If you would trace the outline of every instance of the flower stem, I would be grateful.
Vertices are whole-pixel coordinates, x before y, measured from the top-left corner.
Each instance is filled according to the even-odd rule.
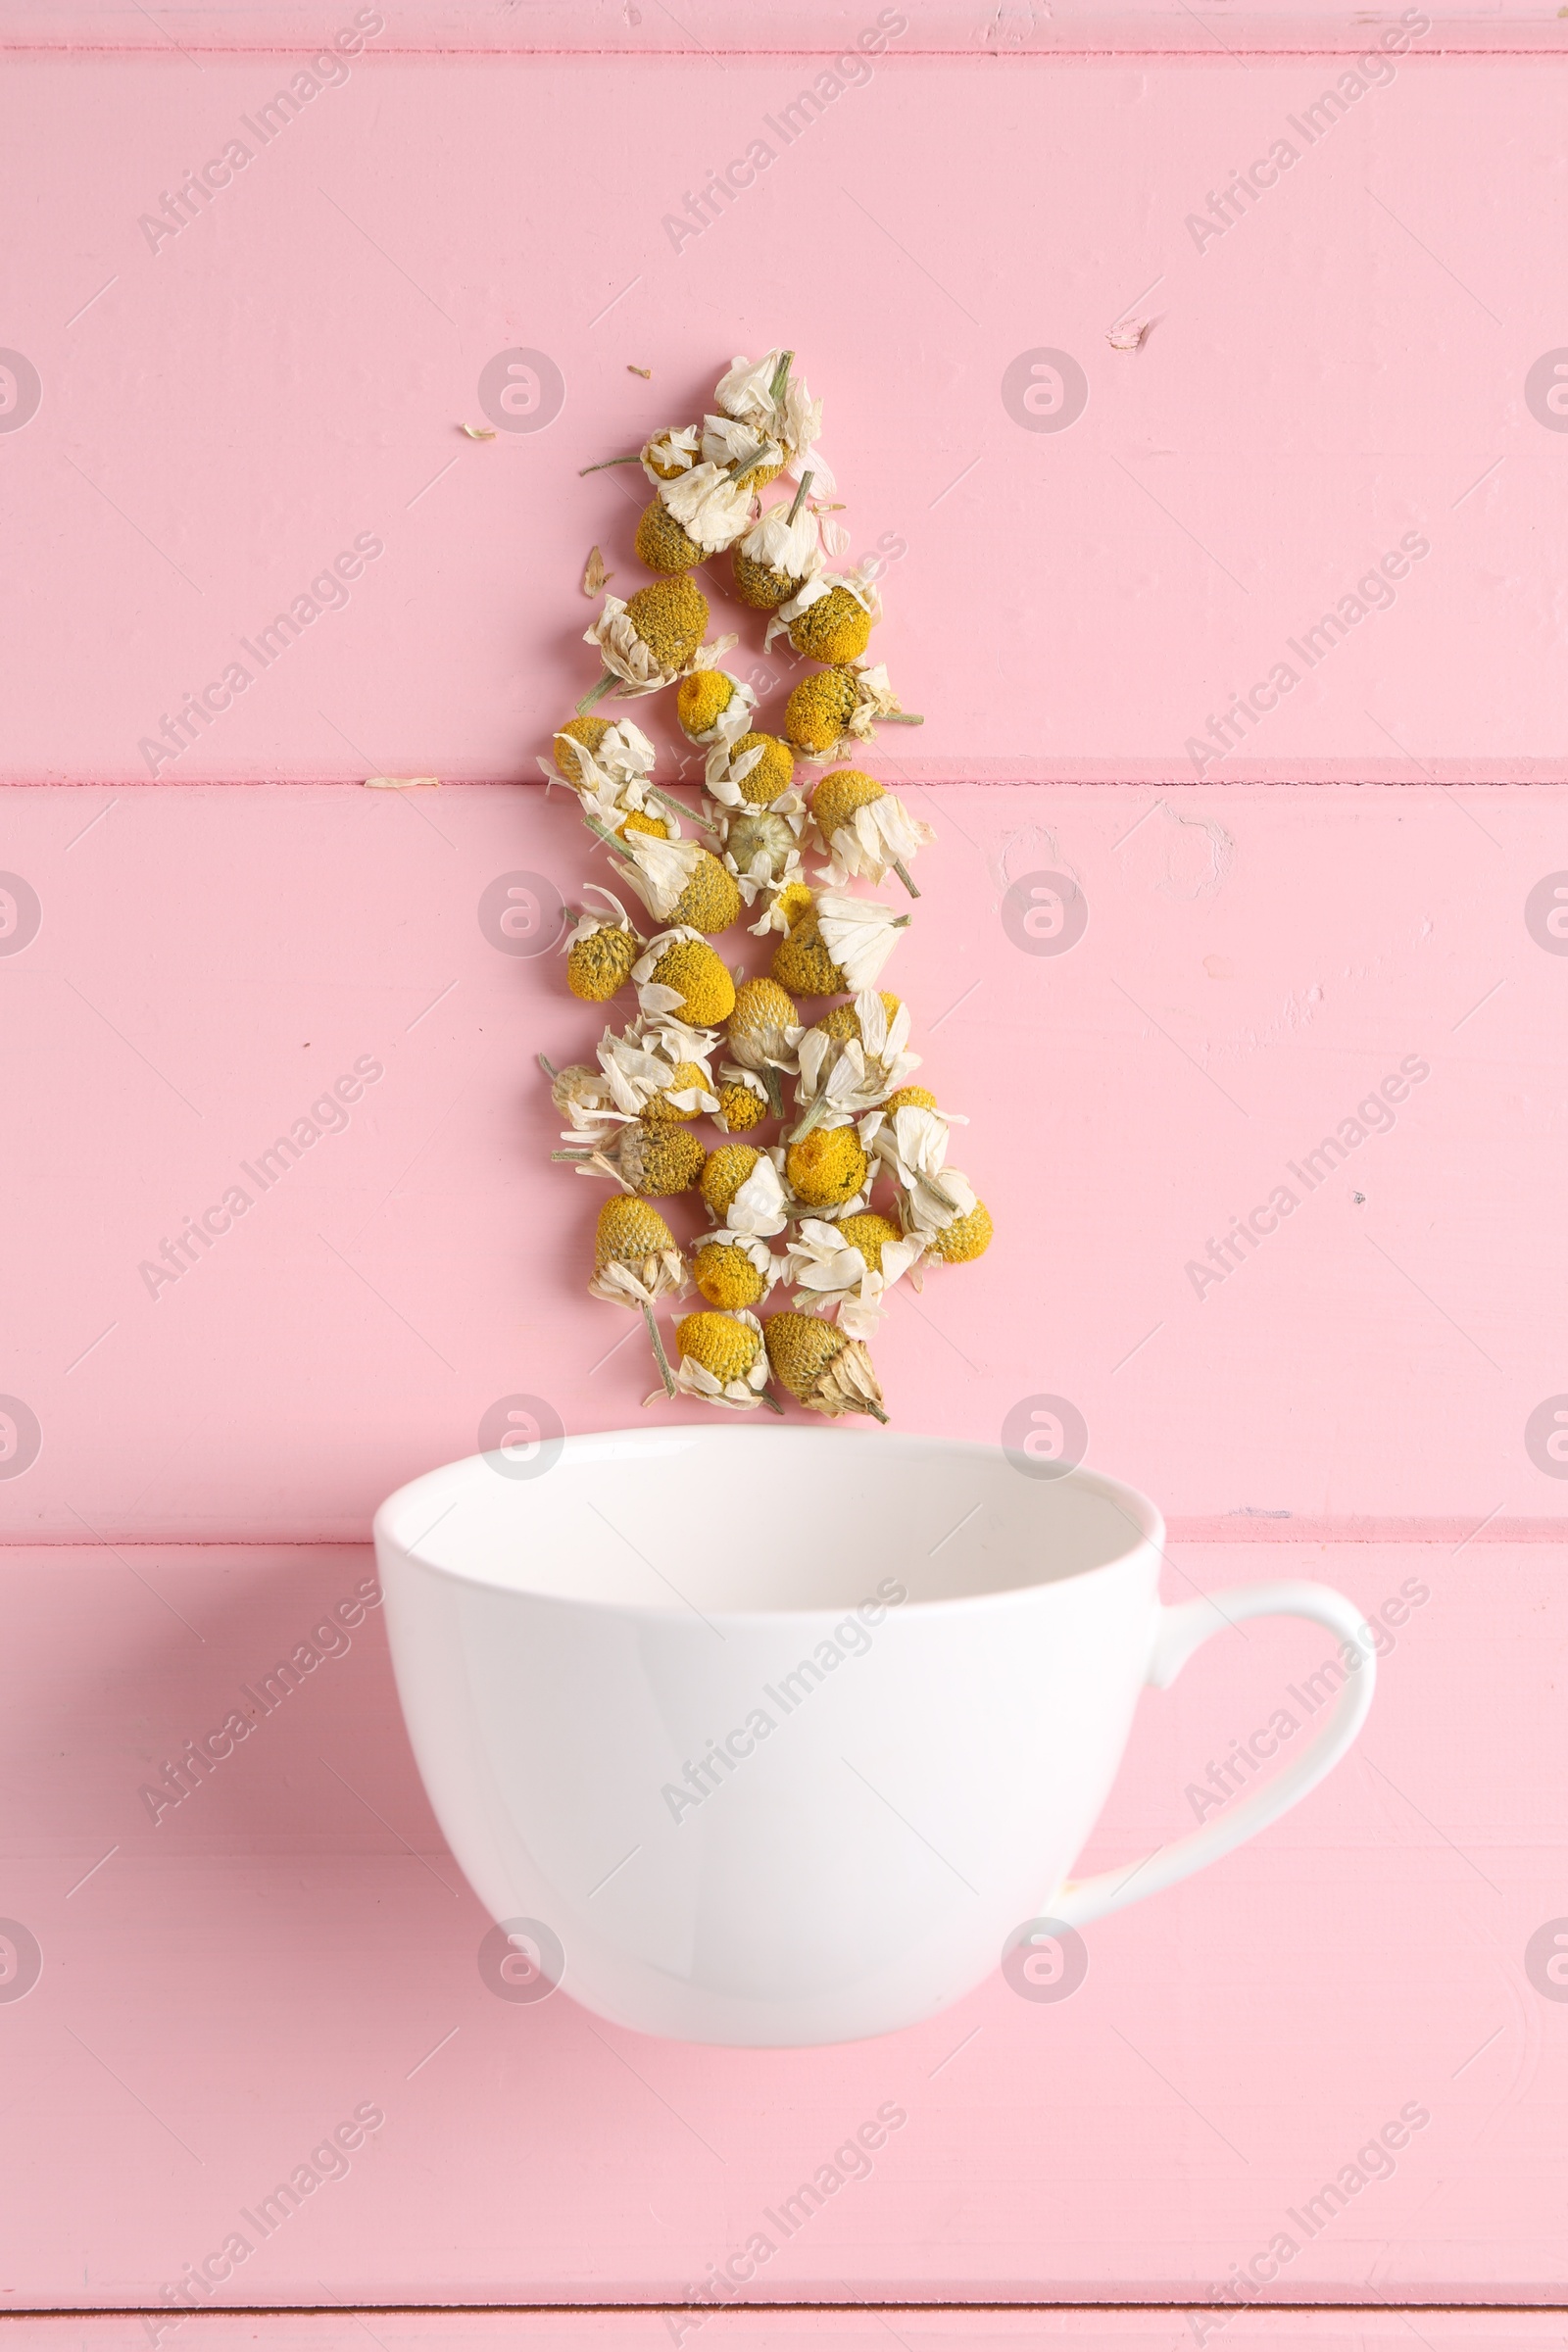
[[[782,398],[795,355],[794,351],[787,349],[782,352],[769,388],[769,401],[775,404]]]
[[[805,1114],[786,1141],[791,1145],[799,1143],[818,1126],[828,1107],[825,1089],[809,1104]]]
[[[765,1386],[760,1393],[762,1402],[768,1406],[776,1415],[783,1417],[783,1408]]]
[[[885,1426],[889,1425],[889,1415],[878,1405],[867,1400],[863,1403],[863,1409],[872,1414],[881,1425]]]
[[[814,476],[813,472],[808,470],[803,476],[798,490],[786,517],[787,523],[793,523],[807,496]]]
[[[537,1054],[537,1059],[543,1071],[552,1081],[559,1075],[558,1071],[542,1052]]]
[[[924,715],[900,711],[896,712],[884,712],[876,714],[878,723],[891,723],[916,725],[925,724]]]
[[[623,464],[636,464],[641,462],[640,453],[634,453],[629,456],[618,456],[579,469],[579,478],[593,471]]]
[[[618,682],[613,672],[606,670],[597,684],[582,698],[577,707],[578,715],[586,714],[593,705],[612,690]]]
[[[641,1306],[649,1333],[654,1354],[667,1397],[673,1398],[678,1394],[659,1330],[651,1309],[645,1300]]]
[[[893,867],[908,893],[913,898],[917,899],[922,895],[913,882],[903,860],[893,859]]]
[[[710,831],[716,830],[715,821],[702,815],[677,800],[671,794],[657,786],[650,786],[646,788],[676,814]]]

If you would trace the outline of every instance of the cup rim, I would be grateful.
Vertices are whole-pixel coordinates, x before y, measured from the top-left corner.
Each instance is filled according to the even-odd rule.
[[[1128,1544],[1111,1558],[1054,1578],[981,1592],[904,1601],[898,1605],[898,1616],[980,1609],[1018,1601],[1122,1569],[1147,1548],[1162,1560],[1167,1535],[1161,1511],[1143,1492],[1103,1472],[1079,1463],[1061,1477],[1087,1487],[1124,1512],[1130,1527]],[[1005,1459],[1006,1449],[999,1445],[901,1431],[884,1433],[792,1427],[782,1430],[737,1430],[692,1422],[656,1429],[623,1428],[574,1433],[564,1438],[562,1461],[620,1440],[634,1440],[638,1453],[664,1450],[660,1440],[711,1446],[753,1434],[770,1444],[791,1440],[812,1444],[902,1449],[912,1446],[948,1455]],[[378,1551],[383,1543],[409,1563],[454,1583],[550,1605],[667,1624],[676,1612],[662,1604],[605,1600],[504,1583],[496,1576],[431,1559],[407,1541],[394,1524],[422,1489],[488,1462],[489,1455],[479,1452],[437,1466],[406,1482],[383,1500],[373,1515],[372,1536]],[[830,1623],[862,1604],[854,1600],[832,1606],[790,1608],[710,1608],[701,1613],[710,1622],[741,1626],[783,1625],[817,1619]]]

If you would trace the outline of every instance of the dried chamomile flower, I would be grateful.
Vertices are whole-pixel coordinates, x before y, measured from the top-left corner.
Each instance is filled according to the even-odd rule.
[[[787,1221],[787,1207],[778,1166],[770,1154],[744,1144],[725,1144],[709,1154],[701,1175],[702,1196],[716,1223],[720,1219],[727,1233],[762,1240],[782,1231]]]
[[[547,779],[582,792],[643,780],[653,773],[656,747],[628,717],[612,722],[593,713],[569,718],[553,738],[554,765],[540,756],[537,762]]]
[[[682,677],[695,663],[709,617],[708,600],[685,573],[655,581],[624,601],[607,594],[599,617],[584,634],[584,641],[599,647],[606,673],[579,705],[579,714],[603,695],[617,688],[622,697],[635,698],[659,691]],[[731,636],[705,650],[714,657],[735,641]]]
[[[919,1085],[906,1085],[895,1089],[878,1110],[859,1121],[861,1139],[877,1157],[892,1168],[897,1160],[897,1132],[894,1124],[898,1112],[905,1109],[916,1109],[933,1115],[942,1134],[940,1149],[944,1159],[949,1141],[948,1131],[953,1124],[969,1124],[965,1114],[940,1110],[935,1094]]]
[[[662,498],[657,496],[642,513],[634,538],[635,553],[648,569],[662,574],[681,574],[703,562],[706,551],[676,520]]]
[[[850,757],[858,744],[873,739],[876,724],[883,721],[913,725],[924,723],[920,715],[904,712],[891,687],[885,664],[868,665],[856,662],[817,672],[801,681],[792,692],[786,707],[784,734],[800,755],[814,761]]]
[[[649,1307],[662,1298],[683,1296],[688,1287],[687,1268],[671,1232],[663,1217],[643,1199],[617,1194],[601,1206],[596,1229],[594,1275],[588,1286],[591,1297],[633,1307]]]
[[[689,1286],[686,1265],[665,1220],[641,1198],[620,1194],[603,1205],[597,1222],[594,1274],[588,1285],[590,1296],[642,1312],[666,1396],[677,1392],[652,1309],[662,1297],[681,1297]]]
[[[833,1207],[860,1198],[869,1176],[869,1161],[853,1126],[819,1127],[787,1147],[784,1173],[797,1200],[811,1207]]]
[[[616,870],[638,893],[660,925],[688,927],[711,936],[728,929],[739,917],[742,902],[736,879],[712,854],[696,842],[660,840],[623,834],[620,843],[628,857],[613,860]]]
[[[715,388],[714,405],[721,417],[705,417],[705,438],[724,418],[750,426],[759,439],[769,438],[779,443],[788,468],[797,473],[813,466],[819,486],[825,491],[833,488],[833,477],[813,449],[821,429],[822,403],[812,399],[804,380],[792,374],[794,352],[775,348],[755,363],[737,356]]]
[[[841,1220],[826,1229],[844,1246],[852,1247],[859,1251],[869,1271],[882,1275],[889,1287],[915,1261],[918,1251],[892,1221],[878,1213],[867,1212]]]
[[[747,1310],[729,1313],[701,1311],[685,1316],[675,1328],[680,1360],[674,1376],[675,1392],[697,1399],[737,1409],[750,1409],[765,1401],[780,1409],[764,1393],[769,1368],[760,1323]]]
[[[770,1315],[763,1330],[769,1366],[782,1387],[805,1407],[835,1418],[849,1412],[864,1412],[885,1423],[882,1396],[867,1348],[839,1326],[814,1315],[785,1310]]]
[[[655,500],[644,514],[638,535],[638,551],[648,563],[652,559],[644,553],[645,529],[652,543],[660,530],[672,531],[696,550],[692,563],[728,549],[749,530],[754,513],[753,491],[758,483],[758,470],[748,461],[780,457],[775,444],[760,445],[743,427],[740,438],[744,445],[713,461],[706,452],[701,463],[660,486]],[[663,510],[663,526],[656,518],[656,510]],[[677,565],[667,563],[659,567],[673,570]]]
[[[790,1245],[783,1279],[802,1285],[794,1303],[834,1312],[840,1325],[853,1339],[870,1340],[886,1312],[885,1294],[922,1254],[922,1244],[906,1239],[888,1219],[872,1213],[861,1213],[832,1224],[811,1218],[803,1222]]]
[[[696,424],[677,428],[665,428],[652,436],[639,453],[640,461],[648,477],[655,485],[674,479],[695,466],[699,460],[701,429]]]
[[[716,1115],[719,1102],[711,1090],[710,1075],[703,1064],[689,1060],[676,1063],[669,1085],[652,1100],[645,1114],[649,1119],[663,1118],[685,1121],[704,1115]]]
[[[597,1055],[619,1110],[648,1120],[664,1119],[686,1120],[717,1109],[708,1061],[717,1041],[711,1031],[692,1028],[665,1015],[640,1018],[620,1036],[607,1029]]]
[[[596,885],[586,885],[583,892],[604,899],[612,912],[602,915],[585,906],[565,944],[567,986],[576,997],[593,1004],[612,1000],[630,977],[632,967],[646,943],[633,927],[619,899]]]
[[[772,807],[729,813],[720,818],[720,838],[723,861],[735,877],[742,897],[749,907],[760,897],[764,904],[759,919],[748,927],[756,937],[774,927],[772,908],[781,891],[802,875],[801,835],[805,820],[804,808],[790,805],[799,797],[792,795]]]
[[[563,1143],[592,1148],[612,1137],[627,1120],[603,1070],[576,1063],[558,1070],[540,1054],[540,1064],[551,1083],[552,1101],[559,1114],[567,1122],[562,1136]]]
[[[880,902],[823,892],[815,901],[815,918],[823,947],[843,977],[834,990],[855,994],[873,989],[903,928],[907,927],[911,919]]]
[[[853,1002],[835,1006],[812,1025],[815,1030],[837,1043],[862,1039],[860,1014],[857,1004]],[[887,1022],[891,1024],[902,1008],[902,1000],[888,992],[880,992],[880,1000]]]
[[[982,1255],[990,1245],[994,1230],[990,1213],[983,1201],[976,1200],[973,1209],[964,1215],[956,1217],[930,1236],[925,1245],[930,1258],[951,1264],[969,1261]]]
[[[757,700],[754,688],[718,667],[700,664],[678,684],[676,700],[676,720],[690,742],[703,747],[727,747],[748,731]]]
[[[726,1311],[754,1306],[768,1294],[780,1273],[780,1261],[761,1240],[732,1233],[705,1241],[695,1253],[692,1272],[698,1290],[710,1306]]]
[[[881,618],[881,600],[871,578],[863,571],[837,573],[824,570],[811,574],[769,619],[764,638],[764,651],[778,634],[786,633],[796,654],[838,666],[856,662],[866,650],[872,626]]]
[[[785,452],[775,437],[742,421],[710,414],[704,420],[702,448],[704,462],[745,495],[749,505],[745,519],[748,524],[755,514],[754,495],[773,482],[784,467]]]
[[[775,951],[771,965],[772,977],[796,996],[837,995],[846,992],[847,981],[828,952],[822,938],[814,903],[808,902]]]
[[[614,781],[601,775],[578,795],[584,824],[601,841],[612,836],[624,842],[633,834],[660,840],[679,839],[682,832],[680,805],[645,777]]]
[[[838,1128],[879,1109],[920,1062],[920,1057],[906,1051],[910,1025],[908,1008],[894,998],[865,989],[858,995],[853,1007],[837,1007],[827,1020],[807,1031],[800,1041],[797,1102],[805,1114],[793,1132],[797,1146],[817,1127]],[[856,1034],[835,1036],[828,1025],[844,1028],[848,1014],[853,1012]]]
[[[718,1104],[715,1121],[725,1133],[747,1134],[771,1113],[771,1106],[762,1078],[733,1063],[723,1063],[720,1068],[716,1090]]]
[[[776,1074],[781,1071],[793,1073],[799,1068],[798,1052],[803,1033],[798,1007],[784,988],[771,978],[759,976],[746,979],[737,988],[735,1004],[727,1022],[726,1035],[734,1060],[744,1068],[760,1073],[775,1114],[781,1115],[783,1106]]]
[[[907,1236],[929,1240],[949,1224],[972,1213],[977,1204],[972,1188],[962,1173],[946,1165],[950,1134],[949,1122],[936,1110],[920,1107],[904,1107],[881,1120],[870,1144],[874,1155],[891,1175],[897,1190],[902,1226]]]
[[[788,744],[766,732],[750,731],[716,742],[706,762],[706,783],[715,800],[727,808],[762,808],[776,803],[793,787],[794,756]]]
[[[814,910],[814,895],[804,880],[791,880],[784,883],[768,902],[763,919],[750,928],[758,936],[770,929],[788,935]]]
[[[919,897],[906,866],[920,848],[936,840],[934,828],[911,815],[902,801],[863,771],[844,767],[821,778],[811,795],[810,813],[831,862],[825,877],[840,887],[854,877],[880,884],[890,869],[896,872],[911,896]]]
[[[625,1125],[614,1139],[589,1152],[567,1150],[551,1153],[553,1160],[574,1162],[578,1174],[611,1178],[628,1193],[647,1198],[668,1197],[693,1189],[701,1174],[705,1156],[701,1143],[680,1124],[664,1120],[635,1120]]]
[[[736,1001],[732,975],[700,931],[685,925],[662,931],[653,939],[631,972],[644,1015],[673,1014],[684,1023],[695,1028],[712,1027],[726,1019]]]
[[[796,595],[822,565],[821,531],[817,515],[806,502],[812,476],[808,472],[792,503],[776,505],[737,543],[731,558],[737,599],[755,610],[775,611]]]
[[[676,478],[699,462],[701,431],[695,424],[690,426],[662,428],[648,439],[636,453],[601,461],[579,469],[580,475],[623,465],[640,464],[649,481],[657,487],[662,482]]]

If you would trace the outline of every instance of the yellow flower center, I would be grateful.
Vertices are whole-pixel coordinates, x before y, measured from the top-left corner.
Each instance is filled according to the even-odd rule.
[[[733,979],[717,955],[705,941],[676,941],[658,959],[652,977],[662,984],[681,991],[683,1002],[677,1009],[678,1017],[691,1026],[710,1027],[721,1023],[733,1009],[735,995]]]
[[[836,586],[798,614],[790,627],[790,641],[797,654],[838,664],[852,661],[865,652],[872,624],[870,612],[846,589]]]
[[[788,1148],[785,1173],[799,1200],[811,1206],[833,1205],[851,1199],[864,1183],[868,1162],[852,1126],[817,1130]]]
[[[739,1190],[758,1164],[760,1154],[757,1149],[748,1145],[726,1144],[715,1149],[708,1157],[702,1173],[701,1190],[705,1201],[715,1218],[725,1214]]]
[[[676,1328],[676,1343],[682,1356],[689,1356],[724,1384],[744,1378],[756,1361],[760,1344],[758,1333],[725,1313],[700,1311],[682,1318]]]
[[[636,592],[626,603],[626,618],[653,654],[662,668],[672,673],[685,669],[703,639],[710,618],[707,599],[687,575],[659,580]]]
[[[684,733],[695,739],[708,732],[716,722],[733,698],[734,686],[731,678],[719,669],[697,670],[682,679],[677,690],[677,720]]]
[[[699,1292],[715,1309],[751,1308],[763,1294],[764,1278],[745,1251],[729,1244],[709,1242],[697,1252],[692,1268]]]
[[[848,823],[857,809],[885,797],[885,788],[867,774],[852,769],[842,769],[825,776],[817,786],[811,800],[812,815],[824,840],[830,840],[834,833]]]

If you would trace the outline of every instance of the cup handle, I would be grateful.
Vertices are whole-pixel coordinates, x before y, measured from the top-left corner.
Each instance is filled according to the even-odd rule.
[[[1146,1682],[1166,1689],[1203,1641],[1241,1620],[1275,1615],[1300,1616],[1324,1627],[1354,1648],[1362,1663],[1345,1677],[1329,1719],[1305,1748],[1263,1785],[1252,1789],[1217,1819],[1132,1864],[1062,1885],[1052,1905],[1052,1916],[1075,1928],[1175,1885],[1245,1842],[1302,1799],[1328,1773],[1352,1743],[1369,1709],[1375,1686],[1376,1660],[1362,1612],[1332,1588],[1309,1582],[1285,1582],[1226,1592],[1222,1606],[1209,1598],[1159,1609]]]

